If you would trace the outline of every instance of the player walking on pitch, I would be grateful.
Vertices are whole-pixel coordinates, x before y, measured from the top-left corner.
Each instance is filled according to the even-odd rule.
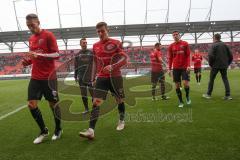
[[[182,93],[180,89],[181,80],[183,80],[183,83],[186,94],[186,102],[188,105],[191,104],[191,100],[189,94],[190,88],[189,84],[190,78],[190,51],[189,44],[186,42],[182,40],[181,41],[180,35],[178,31],[174,31],[172,34],[174,41],[175,42],[171,44],[168,49],[169,63],[169,71],[170,75],[173,75],[173,81],[175,82],[176,90],[177,95],[179,100],[179,104],[178,107],[183,107],[184,105],[184,103],[182,97]]]
[[[192,56],[192,60],[194,64],[194,71],[197,83],[199,84],[197,85],[200,85],[201,79],[201,71],[202,59],[202,55],[198,52],[200,51],[196,49],[194,52],[194,55]]]
[[[74,63],[75,68],[74,77],[76,82],[79,83],[82,99],[85,109],[84,114],[89,112],[88,101],[87,90],[89,90],[90,95],[93,96],[93,88],[92,84],[93,70],[93,54],[91,50],[87,49],[87,42],[86,38],[82,38],[80,41],[80,44],[81,48],[80,52],[76,55]]]
[[[28,58],[24,58],[22,62],[23,66],[32,65],[31,79],[29,83],[28,90],[28,107],[33,117],[41,130],[39,136],[32,142],[35,144],[40,144],[49,133],[48,129],[45,125],[40,109],[38,107],[38,101],[44,96],[49,103],[49,105],[52,110],[54,115],[55,125],[55,130],[51,140],[55,140],[59,139],[62,133],[61,124],[60,117],[61,119],[61,114],[60,109],[58,105],[59,98],[57,92],[57,79],[55,69],[55,62],[54,64],[55,59],[59,57],[58,48],[55,36],[47,30],[40,28],[40,22],[36,14],[28,14],[26,17],[26,23],[29,29],[32,33],[32,35],[29,39],[29,44],[30,50],[27,54]]]
[[[162,58],[162,54],[160,50],[161,50],[161,45],[160,43],[156,43],[154,46],[154,51],[150,53],[151,67],[151,73],[152,91],[152,100],[156,100],[155,93],[156,95],[156,87],[158,82],[160,82],[161,98],[162,100],[166,100],[170,98],[165,95],[165,74],[163,68],[163,63],[164,63]]]
[[[119,114],[120,116],[118,124],[116,130],[120,130],[124,129],[125,124],[124,120],[125,112],[125,106],[123,98],[124,98],[123,80],[121,74],[120,68],[127,63],[127,55],[123,51],[121,42],[115,39],[109,38],[108,34],[109,30],[108,29],[107,23],[103,22],[99,22],[96,26],[96,30],[99,37],[101,40],[93,45],[93,51],[96,61],[97,70],[96,83],[94,91],[93,110],[92,108],[90,119],[89,128],[85,131],[79,133],[80,136],[90,139],[94,139],[94,131],[97,120],[99,116],[100,106],[106,98],[108,90],[110,90],[112,94],[115,98],[118,105]]]

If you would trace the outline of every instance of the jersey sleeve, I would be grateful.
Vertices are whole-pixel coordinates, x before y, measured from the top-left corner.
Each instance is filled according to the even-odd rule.
[[[54,53],[59,52],[59,51],[56,39],[53,33],[49,32],[48,39],[48,40],[49,53]]]
[[[112,64],[111,62],[113,69],[113,70],[118,69],[127,64],[128,57],[126,53],[125,53],[123,49],[122,44],[121,42],[118,43],[117,54],[115,54],[112,58]]]
[[[187,62],[187,66],[190,67],[190,51],[191,53],[189,45],[186,41],[186,50]]]
[[[170,45],[168,49],[168,66],[171,71],[172,68],[173,56],[172,49],[172,45]]]

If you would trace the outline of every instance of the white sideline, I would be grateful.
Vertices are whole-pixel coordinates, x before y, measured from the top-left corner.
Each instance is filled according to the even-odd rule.
[[[24,105],[20,107],[11,112],[8,113],[0,117],[0,121],[18,112],[27,107],[27,105]]]

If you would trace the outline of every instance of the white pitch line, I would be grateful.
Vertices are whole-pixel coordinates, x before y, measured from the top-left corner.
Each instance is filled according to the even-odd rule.
[[[0,120],[2,120],[18,112],[27,107],[27,105],[24,105],[20,107],[11,112],[8,113],[0,117]]]

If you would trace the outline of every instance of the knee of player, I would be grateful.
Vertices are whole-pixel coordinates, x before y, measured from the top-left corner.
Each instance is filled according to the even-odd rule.
[[[122,98],[116,98],[117,105],[118,104],[120,104],[124,102],[124,99]]]
[[[93,106],[100,106],[103,102],[103,100],[98,98],[94,98],[93,101]]]
[[[52,108],[54,108],[57,103],[56,101],[49,101],[49,106]]]
[[[189,82],[188,81],[184,81],[184,87],[189,87]]]
[[[37,107],[37,101],[33,100],[29,100],[31,101],[28,101],[28,107],[31,109],[33,109]]]
[[[177,89],[181,87],[181,86],[180,82],[179,82],[175,83],[176,90]]]

